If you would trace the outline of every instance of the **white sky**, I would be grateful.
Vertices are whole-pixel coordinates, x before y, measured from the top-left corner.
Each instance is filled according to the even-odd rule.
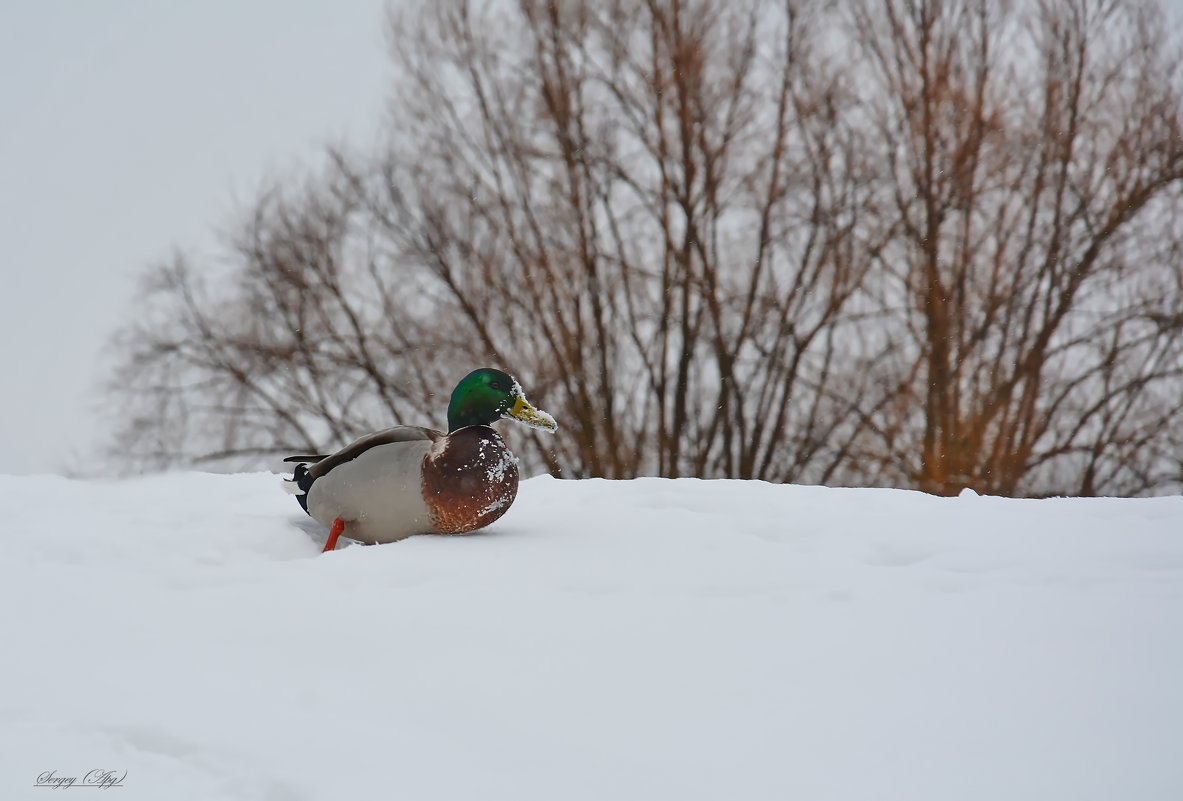
[[[98,436],[95,394],[102,375],[98,361],[111,331],[128,315],[135,278],[154,259],[167,255],[174,246],[209,248],[215,231],[253,196],[262,179],[313,162],[323,145],[338,140],[367,141],[382,116],[388,66],[383,45],[383,0],[206,0],[202,2],[34,0],[0,4],[0,342],[0,472],[23,473],[95,468],[86,458]]]
[[[184,3],[155,0],[27,0],[0,4],[0,342],[0,472],[19,473],[96,469],[87,457],[100,437],[97,390],[102,374],[99,358],[113,329],[136,310],[129,305],[136,275],[175,246],[209,248],[215,229],[231,221],[234,210],[251,199],[262,180],[315,160],[325,142],[368,140],[382,116],[388,67],[382,34],[383,0],[208,0]],[[1177,19],[1183,0],[1167,0]]]

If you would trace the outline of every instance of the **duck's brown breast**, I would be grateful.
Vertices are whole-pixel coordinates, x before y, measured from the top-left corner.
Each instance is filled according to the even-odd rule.
[[[431,513],[434,526],[439,533],[454,534],[469,532],[489,525],[505,513],[515,499],[519,481],[517,461],[495,430],[485,426],[473,426],[453,432],[438,442],[423,459],[422,476],[423,496]]]

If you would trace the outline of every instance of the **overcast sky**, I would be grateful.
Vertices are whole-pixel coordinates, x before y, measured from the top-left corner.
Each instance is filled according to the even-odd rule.
[[[253,196],[262,179],[313,163],[324,144],[338,140],[367,141],[383,114],[384,80],[389,75],[382,36],[383,0],[207,0],[185,3],[150,0],[27,0],[0,4],[0,342],[0,472],[21,473],[85,469],[96,437],[95,392],[100,379],[98,360],[111,330],[136,311],[129,303],[137,274],[174,246],[210,248],[212,232]]]
[[[160,0],[15,0],[0,4],[0,338],[0,473],[94,471],[93,446],[102,434],[96,408],[103,347],[115,326],[137,312],[130,302],[137,274],[175,247],[210,249],[213,229],[231,222],[234,210],[250,200],[264,177],[282,175],[314,162],[326,142],[370,140],[383,114],[385,81],[389,74],[382,35],[383,0],[205,0],[185,3]],[[1183,0],[1168,0],[1176,20]]]

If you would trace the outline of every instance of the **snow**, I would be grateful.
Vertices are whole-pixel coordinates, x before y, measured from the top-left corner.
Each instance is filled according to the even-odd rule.
[[[81,778],[94,769],[127,775],[115,793],[125,801],[313,801],[319,799],[555,799],[685,801],[689,799],[1155,801],[1183,796],[1183,498],[1008,500],[973,495],[944,499],[892,490],[849,490],[728,481],[525,481],[510,512],[485,532],[463,537],[425,537],[320,555],[325,532],[301,513],[273,475],[176,474],[124,481],[74,481],[53,477],[0,477],[0,513],[9,526],[0,571],[0,799],[45,799],[36,777]]]

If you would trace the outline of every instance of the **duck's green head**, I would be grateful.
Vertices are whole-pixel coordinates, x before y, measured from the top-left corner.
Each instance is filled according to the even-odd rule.
[[[509,417],[538,428],[553,432],[558,428],[555,420],[548,414],[532,406],[526,399],[518,382],[513,377],[502,371],[490,368],[482,368],[474,371],[463,378],[453,391],[448,410],[448,425],[450,431],[473,425],[487,425],[503,417]]]

